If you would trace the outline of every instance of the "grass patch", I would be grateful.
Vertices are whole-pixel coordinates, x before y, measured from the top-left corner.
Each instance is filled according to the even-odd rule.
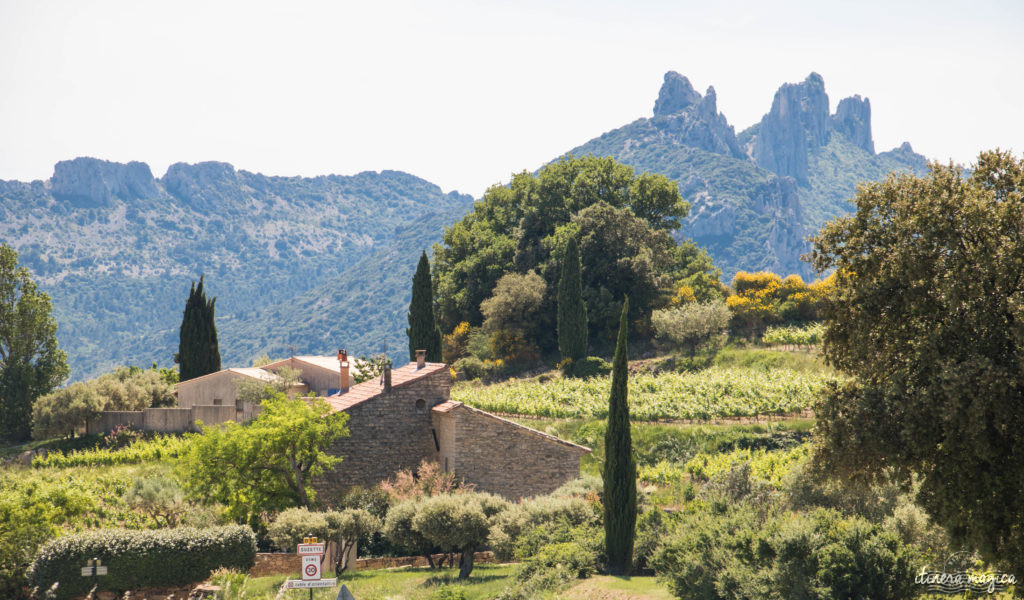
[[[469,579],[464,582],[458,581],[458,568],[436,570],[425,568],[406,568],[358,571],[342,575],[339,579],[339,585],[343,583],[358,600],[428,600],[442,596],[447,589],[457,588],[463,592],[467,600],[483,600],[496,597],[510,582],[514,565],[476,565]],[[287,576],[280,575],[256,578],[233,576],[231,589],[226,589],[217,596],[218,600],[274,600]],[[335,600],[340,587],[315,589],[313,595],[314,600]],[[284,593],[281,597],[299,600],[310,597],[308,590],[293,590]]]
[[[753,348],[743,348],[729,347],[719,351],[713,361],[713,365],[725,368],[738,368],[756,370],[771,370],[784,369],[804,373],[814,373],[828,375],[834,375],[835,371],[826,365],[822,356],[818,350],[802,351],[791,351]]]
[[[673,597],[666,587],[657,581],[656,577],[644,576],[621,577],[598,575],[582,581],[565,592],[561,597],[573,600],[621,600],[669,600]]]

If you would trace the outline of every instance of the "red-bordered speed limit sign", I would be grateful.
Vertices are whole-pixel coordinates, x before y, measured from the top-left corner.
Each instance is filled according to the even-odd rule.
[[[314,556],[302,556],[302,579],[306,581],[313,580],[321,580],[321,573],[320,556],[316,555]]]

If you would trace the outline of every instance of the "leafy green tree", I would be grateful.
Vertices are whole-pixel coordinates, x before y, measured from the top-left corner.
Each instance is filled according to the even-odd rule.
[[[608,424],[605,435],[605,461],[603,469],[603,489],[605,540],[609,571],[615,574],[628,574],[632,561],[637,511],[636,481],[637,473],[632,446],[628,400],[628,343],[627,339],[629,302],[628,298],[624,301],[620,319],[618,339],[613,364],[611,390],[609,405]]]
[[[175,358],[180,366],[180,380],[184,381],[219,371],[221,366],[215,319],[215,306],[216,298],[207,299],[204,289],[204,279],[201,275],[198,286],[193,282],[186,304],[180,329],[179,350]]]
[[[296,506],[310,506],[316,495],[311,483],[342,460],[325,452],[334,441],[348,435],[347,414],[335,411],[323,400],[290,399],[282,393],[263,401],[261,413],[247,425],[230,422],[223,426],[203,427],[203,434],[195,439],[179,466],[186,490],[195,498],[225,503],[230,517],[241,520],[254,517],[264,511],[274,511]]]
[[[489,188],[470,214],[446,230],[442,243],[434,247],[439,321],[447,332],[463,321],[478,327],[482,322],[481,303],[491,295],[499,279],[510,271],[525,273],[538,267],[548,286],[548,320],[544,326],[550,333],[555,331],[555,299],[563,245],[556,232],[585,209],[599,203],[627,211],[651,230],[663,232],[671,248],[674,244],[666,233],[678,229],[689,207],[681,198],[676,183],[662,176],[650,174],[637,175],[632,168],[608,158],[570,156],[547,165],[535,175],[525,172],[514,175],[509,185]],[[540,344],[544,350],[557,349],[557,338],[550,336],[550,342],[542,340]],[[589,256],[581,237],[582,255]],[[588,297],[591,320],[596,317]],[[583,286],[587,291],[589,283],[584,273]]]
[[[658,337],[677,347],[684,348],[692,357],[699,349],[708,347],[717,348],[723,343],[732,313],[723,301],[706,303],[690,303],[678,307],[653,311],[652,316],[652,324]]]
[[[176,480],[170,477],[162,476],[136,479],[132,487],[125,496],[125,500],[128,505],[149,516],[157,523],[164,527],[174,527],[178,526],[182,518],[192,507],[187,500],[184,492]]]
[[[410,360],[416,360],[415,350],[419,349],[426,350],[426,360],[430,362],[440,362],[442,358],[441,332],[436,322],[434,312],[433,289],[429,262],[425,250],[421,256],[413,278],[412,293],[408,316],[409,327],[406,331],[409,341]]]
[[[485,318],[483,327],[491,336],[490,341],[492,353],[507,362],[515,364],[527,363],[540,357],[538,349],[532,340],[536,339],[540,310],[542,309],[546,287],[544,280],[533,271],[526,274],[508,273],[501,278],[495,288],[493,295],[482,303],[481,308]]]
[[[175,372],[166,370],[144,369],[136,367],[118,367],[114,371],[85,382],[80,382],[38,398],[33,405],[33,436],[37,439],[58,435],[73,435],[76,430],[105,410],[126,411],[138,411],[146,408],[172,406],[175,402],[173,385],[167,375]]]
[[[419,501],[416,513],[412,520],[412,528],[420,534],[427,541],[447,552],[461,551],[459,579],[467,579],[473,568],[473,560],[476,549],[487,541],[491,525],[490,515],[500,511],[507,504],[489,502],[485,503],[480,494],[458,494],[427,497]],[[497,510],[489,511],[492,507]]]
[[[48,295],[40,291],[26,268],[18,266],[18,253],[5,244],[0,244],[0,437],[13,441],[22,441],[30,438],[32,422],[32,405],[35,399],[52,391],[66,378],[69,372],[66,362],[66,354],[58,348],[56,336],[57,326],[51,314],[51,303]]]
[[[583,297],[581,274],[581,264],[578,247],[578,243],[574,237],[570,237],[564,254],[558,289],[558,309],[557,328],[560,353],[563,359],[577,360],[586,356],[588,348],[588,334],[587,309]]]
[[[884,181],[863,186],[857,193],[855,214],[830,222],[814,239],[813,262],[818,270],[836,269],[834,288],[825,307],[824,353],[829,363],[852,377],[848,384],[831,387],[816,411],[819,465],[840,475],[877,475],[889,467],[905,482],[915,473],[920,479],[919,503],[950,533],[953,543],[975,548],[993,564],[1019,575],[1024,572],[1024,530],[1019,526],[1024,504],[1020,489],[1024,477],[1024,413],[1024,255],[1024,162],[1003,151],[982,152],[969,178],[957,167],[933,164],[927,176],[891,175]]]
[[[431,568],[435,568],[432,555],[435,544],[412,526],[419,506],[419,499],[411,499],[393,504],[388,511],[384,522],[383,531],[384,536],[392,543],[409,552],[414,552],[424,556]]]
[[[359,539],[372,535],[381,529],[382,524],[380,519],[364,509],[357,509],[351,508],[339,511],[328,511],[325,515],[328,525],[328,539],[333,539],[337,544],[339,550],[335,567],[336,572],[340,573],[349,566],[347,562],[349,552]]]

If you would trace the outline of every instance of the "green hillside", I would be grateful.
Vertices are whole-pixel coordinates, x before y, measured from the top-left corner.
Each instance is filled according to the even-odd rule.
[[[60,346],[68,352],[73,379],[84,379],[122,364],[169,366],[178,343],[178,329],[190,282],[205,273],[208,293],[217,297],[216,312],[224,365],[247,364],[256,354],[282,355],[293,345],[297,353],[329,352],[339,346],[358,351],[376,350],[385,336],[396,341],[405,331],[398,314],[412,271],[420,251],[439,239],[443,225],[453,222],[469,209],[473,198],[455,193],[445,194],[435,185],[402,172],[363,173],[349,177],[272,177],[236,170],[226,163],[175,164],[162,179],[154,179],[144,163],[117,164],[93,159],[78,159],[57,164],[53,178],[45,182],[0,182],[0,239],[19,251],[21,261],[53,299]]]

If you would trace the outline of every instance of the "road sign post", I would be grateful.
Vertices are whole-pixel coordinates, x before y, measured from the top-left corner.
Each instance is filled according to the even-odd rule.
[[[107,566],[103,566],[101,560],[95,557],[89,561],[86,566],[81,568],[81,575],[84,577],[92,577],[94,591],[98,591],[98,577],[108,574],[108,570]]]
[[[309,599],[313,600],[313,588],[321,588],[332,587],[336,585],[338,579],[322,579],[321,563],[326,550],[326,544],[314,538],[304,538],[303,543],[297,545],[297,552],[301,560],[301,580],[287,580],[285,584],[286,589],[309,589]]]

